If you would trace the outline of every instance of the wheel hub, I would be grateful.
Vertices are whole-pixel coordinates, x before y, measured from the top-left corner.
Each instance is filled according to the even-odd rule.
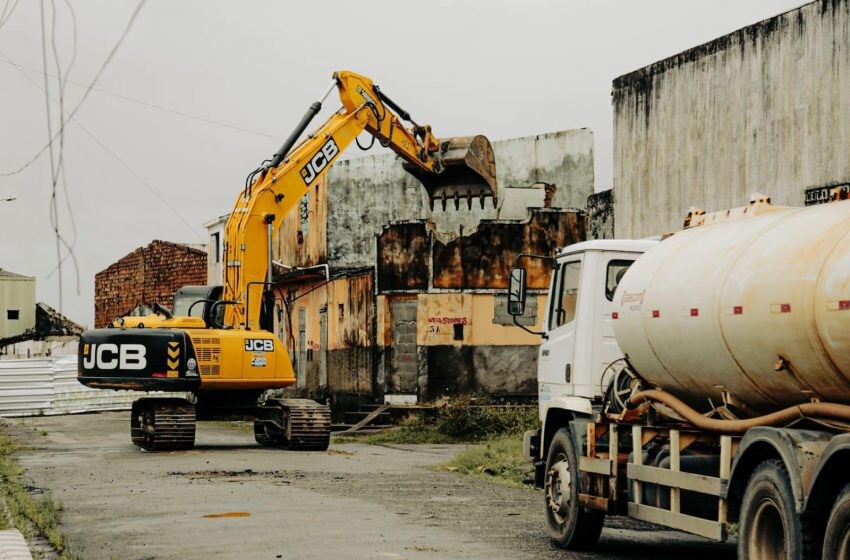
[[[565,457],[560,457],[559,460],[552,465],[547,474],[547,501],[552,512],[558,517],[562,517],[568,513],[570,507],[572,478],[568,463]]]
[[[753,521],[753,529],[749,536],[749,550],[751,555],[768,560],[778,560],[786,558],[786,537],[782,518],[781,509],[772,499],[767,498],[762,500],[757,509]]]

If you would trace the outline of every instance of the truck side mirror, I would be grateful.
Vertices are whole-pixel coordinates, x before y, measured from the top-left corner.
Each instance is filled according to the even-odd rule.
[[[515,317],[524,315],[526,300],[526,269],[519,267],[511,269],[508,296],[508,302],[507,306],[509,314]]]

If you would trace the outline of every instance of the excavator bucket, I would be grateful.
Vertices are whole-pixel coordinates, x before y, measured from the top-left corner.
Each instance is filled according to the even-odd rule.
[[[494,209],[498,201],[498,194],[495,159],[491,144],[487,138],[480,135],[466,137],[457,137],[441,139],[439,156],[442,166],[442,171],[436,173],[428,172],[409,164],[404,164],[404,168],[421,182],[428,193],[432,211],[435,201],[439,201],[445,211],[448,201],[453,201],[455,208],[459,209],[462,200],[466,201],[467,206],[471,211],[473,199],[478,198],[482,209],[486,198],[491,197]]]

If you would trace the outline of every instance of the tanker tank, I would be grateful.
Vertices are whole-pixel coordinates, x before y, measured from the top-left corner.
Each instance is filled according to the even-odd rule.
[[[614,327],[617,342],[635,371],[649,384],[672,393],[702,413],[729,402],[745,415],[754,416],[804,402],[817,401],[850,404],[850,204],[848,200],[805,208],[777,207],[762,200],[746,207],[696,217],[699,224],[673,234],[643,255],[632,265],[617,288]]]

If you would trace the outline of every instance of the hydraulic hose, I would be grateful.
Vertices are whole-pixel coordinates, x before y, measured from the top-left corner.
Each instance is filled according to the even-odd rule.
[[[628,402],[629,407],[633,408],[645,402],[657,402],[668,406],[688,422],[700,430],[733,434],[741,434],[754,427],[761,426],[778,426],[785,425],[797,419],[806,418],[850,422],[850,406],[841,404],[813,402],[799,404],[765,415],[753,418],[733,420],[712,418],[707,418],[691,407],[673,395],[662,390],[646,390],[631,396]]]

